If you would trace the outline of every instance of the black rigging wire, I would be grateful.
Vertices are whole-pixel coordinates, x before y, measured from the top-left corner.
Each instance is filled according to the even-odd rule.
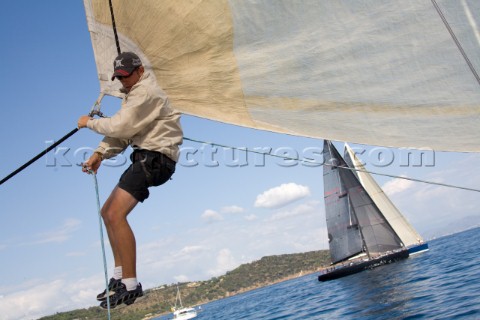
[[[443,13],[437,3],[436,0],[431,0],[431,1],[444,24],[450,34],[458,49],[461,53],[466,62],[478,83],[480,86],[480,78],[476,71],[476,70],[468,57],[456,36],[449,24]]]
[[[76,128],[71,131],[56,142],[37,155],[20,167],[8,175],[0,181],[0,185],[1,185],[8,180],[23,170],[43,156],[67,139],[77,132],[80,129]],[[121,50],[115,22],[114,14],[113,9],[113,5],[111,0],[109,0],[110,10],[112,20],[112,24],[116,45],[118,55],[121,53]],[[96,115],[103,116],[99,110],[92,110],[90,116]]]
[[[71,131],[56,142],[50,146],[33,158],[20,167],[4,178],[0,181],[0,185],[1,185],[8,180],[20,172],[46,154],[57,146],[77,132],[80,129],[76,128],[75,129]]]
[[[110,12],[111,14],[112,26],[114,34],[117,51],[117,54],[120,55],[121,51],[118,35],[117,33],[115,20],[114,15],[112,0],[109,0]]]

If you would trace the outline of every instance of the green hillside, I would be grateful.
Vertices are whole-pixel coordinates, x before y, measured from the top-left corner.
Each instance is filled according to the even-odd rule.
[[[288,254],[264,257],[257,261],[244,264],[222,276],[203,281],[183,283],[179,283],[183,304],[187,306],[198,305],[278,282],[293,278],[316,271],[330,263],[330,258],[328,250],[323,250],[294,254]],[[148,319],[169,312],[175,303],[176,291],[176,284],[164,285],[145,291],[145,297],[131,306],[118,308],[111,311],[112,319],[133,320]],[[86,319],[93,320],[106,320],[106,311],[98,307],[92,307],[87,309],[80,309],[44,317],[40,320],[82,320]]]

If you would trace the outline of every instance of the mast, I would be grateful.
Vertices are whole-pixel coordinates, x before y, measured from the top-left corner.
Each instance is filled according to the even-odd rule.
[[[180,308],[183,308],[183,304],[181,299],[181,295],[179,289],[178,284],[176,285],[177,289],[177,294],[175,304],[175,310],[179,310],[178,309],[176,305],[177,301],[181,302],[180,303]]]

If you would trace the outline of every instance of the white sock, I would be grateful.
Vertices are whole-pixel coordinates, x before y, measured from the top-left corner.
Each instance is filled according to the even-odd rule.
[[[127,291],[131,291],[136,289],[138,284],[137,278],[125,278],[127,279],[122,279],[122,283],[125,284]]]
[[[122,279],[122,266],[116,266],[114,269],[114,273],[113,278],[117,280]]]

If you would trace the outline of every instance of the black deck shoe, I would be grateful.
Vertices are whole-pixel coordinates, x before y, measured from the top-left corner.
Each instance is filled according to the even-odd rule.
[[[109,294],[112,295],[114,294],[116,289],[118,288],[121,283],[121,279],[115,279],[112,277],[109,282],[108,286]],[[97,295],[97,300],[100,301],[105,301],[106,299],[106,290],[103,291],[103,292]]]
[[[133,304],[136,299],[143,296],[143,291],[140,282],[137,286],[135,290],[127,291],[125,284],[121,283],[115,292],[115,294],[111,295],[109,299],[110,303],[110,308],[114,308],[123,303],[127,305]],[[100,303],[100,307],[107,309],[108,307],[106,299]]]

